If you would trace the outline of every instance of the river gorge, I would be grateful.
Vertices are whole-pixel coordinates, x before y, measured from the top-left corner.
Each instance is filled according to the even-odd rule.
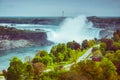
[[[109,33],[103,33],[107,31],[105,31],[101,33],[101,31],[105,30],[105,28],[100,28],[98,24],[96,28],[95,25],[95,21],[93,24],[92,20],[94,21],[94,18],[90,21],[90,19],[87,19],[86,16],[82,15],[79,16],[74,18],[68,17],[70,18],[64,18],[66,19],[61,18],[57,20],[56,19],[51,21],[50,19],[46,20],[48,19],[43,20],[43,18],[41,21],[36,19],[36,20],[31,23],[24,23],[24,21],[21,25],[21,23],[16,21],[16,22],[13,23],[12,20],[9,20],[9,22],[6,22],[5,19],[2,23],[2,20],[0,24],[2,26],[6,26],[10,28],[12,28],[13,31],[11,33],[15,30],[17,29],[21,31],[25,31],[25,32],[9,34],[2,36],[2,32],[0,35],[1,35],[0,38],[0,71],[4,70],[2,69],[7,69],[8,65],[9,67],[9,62],[12,57],[17,56],[24,61],[26,56],[30,56],[32,58],[34,57],[38,50],[45,50],[50,51],[51,48],[54,44],[59,43],[63,43],[74,40],[80,43],[84,40],[87,39],[92,39],[96,38],[99,39],[108,34]],[[113,34],[109,34],[108,36],[112,35]],[[113,33],[112,32],[113,30],[109,32]],[[34,23],[35,21],[36,23],[36,24]],[[101,36],[102,35],[104,36]]]

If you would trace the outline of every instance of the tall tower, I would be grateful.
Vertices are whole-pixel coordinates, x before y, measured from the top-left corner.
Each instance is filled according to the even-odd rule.
[[[64,17],[64,11],[62,11],[62,17]]]

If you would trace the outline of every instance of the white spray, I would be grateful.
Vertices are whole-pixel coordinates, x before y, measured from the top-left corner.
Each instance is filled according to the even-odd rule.
[[[64,23],[60,26],[60,30],[55,32],[56,31],[52,31],[51,34],[53,35],[49,35],[48,38],[50,40],[57,43],[62,42],[66,42],[74,40],[78,42],[80,42],[86,39],[94,39],[95,37],[98,38],[99,32],[99,30],[95,28],[91,27],[94,25],[90,22],[88,22],[86,16],[82,15],[79,16],[74,18],[70,18],[64,19],[66,20],[62,22]]]

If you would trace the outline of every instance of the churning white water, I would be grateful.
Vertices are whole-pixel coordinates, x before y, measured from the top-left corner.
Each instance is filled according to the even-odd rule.
[[[60,26],[48,25],[33,25],[29,24],[28,26],[28,24],[24,25],[16,24],[15,28],[29,30],[42,29],[46,31],[47,31],[48,36],[48,40],[50,40],[56,43],[62,42],[66,42],[74,40],[78,42],[80,42],[84,40],[85,39],[93,39],[94,37],[99,38],[99,33],[100,29],[94,28],[93,29],[93,24],[90,22],[88,22],[86,16],[80,15],[82,16],[80,16],[73,18],[68,18],[64,20]],[[50,51],[48,50],[52,47],[50,46],[35,46],[37,47],[32,46],[31,47],[27,47],[21,48],[10,50],[0,51],[0,71],[4,70],[2,69],[7,69],[9,65],[9,61],[12,57],[17,56],[24,61],[24,59],[27,55],[28,56],[34,57],[35,53],[39,50],[46,50]]]
[[[58,31],[50,31],[50,33],[48,35],[48,39],[52,41],[57,43],[62,42],[66,42],[74,40],[78,42],[80,42],[86,39],[90,39],[99,38],[99,31],[101,30],[94,28],[93,29],[93,25],[92,22],[88,22],[88,21],[86,17],[87,16],[81,15],[80,16],[73,18],[68,18],[64,20],[64,21],[60,26],[60,30]]]

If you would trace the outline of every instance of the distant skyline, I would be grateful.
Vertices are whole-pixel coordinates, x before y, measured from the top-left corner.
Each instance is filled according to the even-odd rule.
[[[40,17],[49,16],[62,16],[62,12],[64,11],[64,16],[77,16],[83,14],[81,15],[94,16],[112,16],[112,17],[116,16],[120,16],[120,0],[0,0],[0,16],[34,16],[32,17],[37,16],[42,16]]]

